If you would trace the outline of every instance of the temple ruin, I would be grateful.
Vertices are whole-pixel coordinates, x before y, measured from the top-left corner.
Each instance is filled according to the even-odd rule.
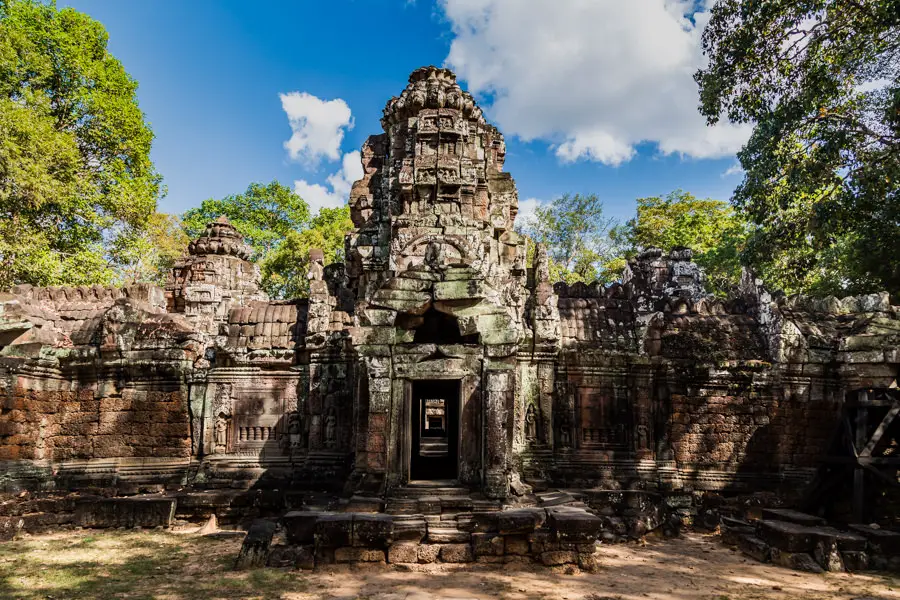
[[[428,67],[413,71],[406,88],[383,109],[383,133],[369,137],[362,148],[363,178],[354,184],[349,200],[354,229],[346,238],[346,263],[324,265],[322,252],[311,253],[309,299],[271,302],[259,288],[259,273],[241,236],[224,218],[212,223],[175,268],[165,290],[154,286],[17,288],[0,296],[0,490],[31,490],[34,505],[0,510],[0,534],[72,523],[142,525],[216,513],[222,522],[260,516],[280,517],[299,552],[284,561],[385,560],[407,562],[532,555],[549,564],[586,563],[594,540],[638,535],[689,514],[703,516],[703,498],[763,497],[777,506],[807,503],[822,515],[867,523],[897,515],[897,495],[884,494],[876,481],[897,479],[900,344],[900,311],[886,295],[817,299],[772,293],[748,273],[735,296],[724,301],[705,294],[701,272],[688,249],[647,250],[630,262],[619,284],[552,283],[545,248],[533,247],[514,228],[518,207],[516,185],[504,168],[505,140],[447,69]],[[854,452],[845,451],[848,423]]]

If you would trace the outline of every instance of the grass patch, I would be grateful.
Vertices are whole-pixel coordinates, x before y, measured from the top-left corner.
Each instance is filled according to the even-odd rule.
[[[240,545],[240,539],[213,539],[157,531],[135,532],[110,531],[102,533],[71,532],[10,542],[0,545],[0,598],[20,600],[111,598],[177,600],[199,598],[229,599],[246,598],[280,598],[284,593],[304,591],[308,585],[298,572],[268,568],[234,573],[231,568]]]

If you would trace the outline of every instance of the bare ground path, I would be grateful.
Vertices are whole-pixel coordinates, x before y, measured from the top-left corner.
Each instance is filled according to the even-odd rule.
[[[229,570],[239,548],[240,537],[219,538],[158,531],[73,531],[33,537],[0,545],[0,599],[124,598],[191,599],[273,598],[294,600],[325,599],[415,600],[436,599],[676,600],[827,599],[900,600],[900,577],[875,574],[808,574],[757,563],[721,545],[714,536],[689,534],[680,539],[603,547],[603,570],[596,574],[567,574],[542,567],[469,565],[457,567],[431,565],[405,570],[385,565],[356,568],[340,566],[311,573],[270,568],[235,573]]]

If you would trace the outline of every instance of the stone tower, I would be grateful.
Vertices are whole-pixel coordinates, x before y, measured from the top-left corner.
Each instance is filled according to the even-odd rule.
[[[367,447],[357,449],[356,470],[378,487],[395,485],[416,477],[409,423],[420,386],[442,389],[423,382],[444,382],[445,399],[460,416],[450,433],[450,445],[458,442],[456,464],[448,467],[448,478],[482,487],[487,494],[500,497],[507,495],[511,438],[507,422],[512,416],[516,351],[527,333],[524,325],[525,287],[524,244],[512,227],[518,209],[517,194],[513,179],[502,170],[506,148],[501,133],[486,121],[471,95],[461,89],[451,71],[429,66],[414,71],[404,92],[388,101],[381,121],[385,132],[367,139],[362,150],[364,177],[352,187],[350,206],[355,229],[347,238],[347,273],[349,288],[355,293],[353,344],[361,357],[361,388],[368,391]]]

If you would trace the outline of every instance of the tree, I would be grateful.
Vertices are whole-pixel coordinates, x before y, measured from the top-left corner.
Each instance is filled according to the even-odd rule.
[[[326,264],[343,261],[344,257],[344,237],[353,227],[348,207],[332,208],[322,207],[307,229],[289,232],[281,244],[261,261],[261,270],[266,289],[272,296],[284,298],[307,297],[309,289],[309,283],[307,278],[309,251],[315,247],[324,250]]]
[[[146,282],[164,286],[175,262],[185,254],[190,240],[177,216],[161,213],[153,213],[143,228],[131,228],[115,240],[112,254],[118,281],[122,283]]]
[[[63,283],[78,284],[108,283],[116,279],[109,252],[121,235],[142,228],[154,211],[162,182],[149,157],[153,136],[136,101],[137,83],[107,50],[107,34],[102,25],[80,12],[32,0],[0,0],[0,266],[0,289],[19,283],[42,285]]]
[[[544,206],[538,206],[534,215],[522,225],[522,231],[534,241],[547,245],[550,262],[551,280],[558,281],[576,282],[611,281],[619,276],[624,262],[615,262],[616,254],[609,233],[614,220],[603,217],[603,204],[596,195],[565,194]]]
[[[267,185],[252,183],[244,193],[227,196],[221,200],[210,199],[203,201],[200,207],[190,209],[181,216],[185,229],[192,239],[201,234],[209,222],[224,214],[253,248],[253,259],[260,265],[263,289],[273,298],[289,298],[306,296],[308,292],[307,270],[309,249],[314,248],[324,249],[327,262],[343,259],[344,236],[352,227],[348,208],[322,208],[311,221],[308,205],[298,194],[276,181]]]
[[[690,193],[678,190],[665,197],[638,198],[636,216],[614,230],[613,236],[630,256],[650,247],[658,247],[666,251],[679,247],[688,247],[694,251],[694,260],[703,267],[707,277],[707,288],[713,293],[724,295],[739,281],[741,269],[740,256],[746,237],[746,226],[726,202],[709,199],[698,199]]]
[[[700,88],[700,110],[711,125],[724,116],[734,123],[754,123],[753,135],[738,156],[747,175],[734,193],[733,204],[753,224],[744,259],[789,291],[809,291],[822,294],[868,292],[883,289],[900,293],[900,265],[896,250],[900,245],[900,55],[900,1],[896,0],[721,0],[713,6],[703,37],[703,49],[710,63],[695,76]]]
[[[266,185],[259,183],[251,183],[245,192],[227,196],[221,199],[208,199],[203,201],[199,207],[190,209],[183,214],[182,221],[186,231],[191,238],[198,237],[205,229],[207,224],[220,216],[225,215],[253,248],[256,258],[261,261],[268,253],[272,251],[292,232],[299,231],[308,225],[310,216],[309,207],[303,199],[289,188],[277,181],[273,181]]]

